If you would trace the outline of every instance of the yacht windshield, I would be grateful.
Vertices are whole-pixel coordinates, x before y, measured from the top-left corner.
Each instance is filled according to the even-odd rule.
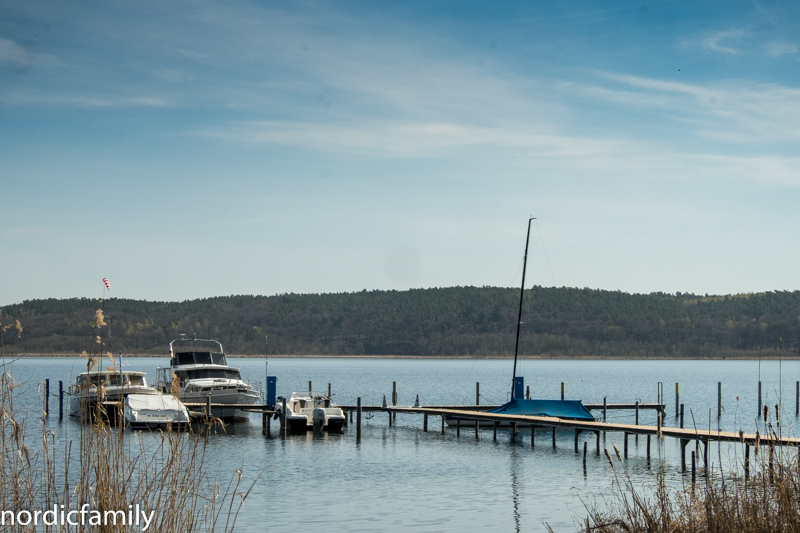
[[[174,372],[182,382],[188,379],[194,380],[197,379],[220,378],[225,379],[232,379],[236,380],[240,379],[240,375],[239,371],[228,369],[207,369],[199,368],[201,369],[185,370],[187,371],[181,370]]]
[[[226,359],[224,353],[214,352],[180,352],[173,355],[172,366],[198,364],[210,364],[227,365]]]

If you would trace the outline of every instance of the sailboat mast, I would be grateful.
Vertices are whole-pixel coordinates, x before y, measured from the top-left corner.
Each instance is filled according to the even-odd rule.
[[[518,316],[516,338],[514,360],[512,380],[511,397],[513,400],[516,378],[516,371],[518,355],[521,321],[523,301],[525,281],[526,267],[530,232],[531,222],[535,217],[529,218],[527,232],[525,250],[523,262],[523,267]]]

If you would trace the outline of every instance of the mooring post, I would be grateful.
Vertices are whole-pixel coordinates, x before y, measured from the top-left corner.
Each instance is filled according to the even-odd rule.
[[[758,415],[761,416],[762,410],[762,383],[760,380],[758,383]]]
[[[284,437],[288,434],[287,421],[287,402],[286,398],[282,398],[281,419],[281,432]]]
[[[648,461],[650,460],[651,454],[651,435],[649,434],[648,433],[647,437],[646,456]]]
[[[397,405],[397,401],[398,397],[397,392],[396,381],[393,381],[392,406],[396,406]],[[392,413],[390,416],[395,420],[396,420],[396,413]]]
[[[479,427],[480,421],[479,419],[475,419],[475,436],[476,440],[479,440]]]
[[[800,414],[800,381],[796,381],[796,416]]]
[[[262,436],[266,436],[267,432],[267,421],[268,417],[266,412],[262,411]]]
[[[721,390],[721,382],[718,382],[718,418],[721,417],[721,409],[722,411],[721,399],[722,395]]]
[[[270,414],[266,413],[264,413],[266,417],[266,435],[267,437],[271,437],[271,418]]]
[[[312,392],[313,388],[312,390],[312,381],[310,380],[309,379],[308,384],[309,392]]]
[[[332,394],[332,390],[331,383],[328,383],[328,398],[331,398]]]
[[[596,453],[599,457],[600,451],[600,431],[598,430],[599,431],[595,431],[596,437]]]
[[[63,419],[63,404],[64,394],[63,385],[63,381],[59,381],[59,420]]]
[[[534,448],[535,446],[535,426],[533,425],[531,425],[531,447]]]
[[[565,383],[563,382],[561,382],[561,400],[563,401],[565,398]]]
[[[575,453],[579,453],[579,437],[581,430],[579,429],[575,429],[575,434],[574,443]]]
[[[588,442],[584,441],[583,452],[583,467],[584,475],[586,475],[587,471],[586,467],[587,447]]]
[[[750,452],[750,445],[749,443],[745,443],[745,457],[744,464],[745,480],[747,481],[749,478],[749,470],[750,458],[749,460]]]
[[[495,419],[493,422],[493,440],[496,441],[497,439],[497,433],[498,423]]]
[[[389,410],[388,413],[388,419],[389,427],[392,427],[392,414],[393,414],[391,410]]]
[[[681,404],[680,407],[680,428],[683,429],[684,427],[684,404]]]
[[[476,406],[480,405],[480,383],[478,382],[476,382],[476,400],[475,404]]]
[[[629,434],[628,432],[624,432],[624,458],[628,459],[628,438]]]
[[[554,450],[556,447],[556,429],[554,426],[552,429],[552,444]]]
[[[639,425],[639,401],[638,399],[635,403],[635,425]]]
[[[604,397],[603,402],[603,422],[606,422],[607,418],[607,397]]]
[[[694,486],[694,484],[696,480],[696,452],[692,450],[691,455],[691,475],[692,483]]]
[[[46,378],[45,383],[45,393],[44,412],[45,416],[48,416],[49,412],[50,380]]]
[[[679,412],[679,384],[677,381],[675,384],[675,401],[676,417],[678,416]]]
[[[362,413],[362,398],[357,396],[356,411],[356,437],[359,441],[361,437]]]
[[[461,422],[461,417],[457,417],[457,436],[460,436]]]
[[[441,417],[441,434],[445,435],[445,416],[444,413]]]
[[[530,386],[526,386],[526,399],[530,399]]]
[[[423,428],[424,432],[427,432],[428,430],[428,415],[426,412],[424,415],[424,424]]]

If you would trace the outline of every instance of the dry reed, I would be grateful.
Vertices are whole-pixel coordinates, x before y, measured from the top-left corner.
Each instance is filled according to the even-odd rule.
[[[29,433],[26,419],[17,417],[14,410],[14,396],[17,385],[3,358],[0,380],[0,513],[11,512],[2,516],[1,531],[86,532],[131,532],[144,530],[144,519],[131,523],[118,515],[112,524],[103,519],[102,524],[72,524],[57,520],[49,525],[40,520],[37,527],[11,522],[20,511],[78,510],[88,503],[88,509],[99,511],[122,511],[128,518],[135,508],[152,516],[147,530],[160,533],[234,531],[237,516],[254,483],[244,487],[242,470],[237,470],[222,484],[227,487],[221,491],[218,479],[207,474],[204,465],[210,427],[206,425],[197,433],[167,430],[153,433],[144,432],[133,435],[109,424],[109,414],[99,402],[92,423],[81,424],[80,439],[76,450],[71,440],[62,439],[56,432],[48,430],[45,417],[41,416],[41,444],[32,446],[27,443],[38,433],[35,429]],[[0,344],[0,356],[4,358],[3,344]],[[90,364],[94,354],[86,354]],[[100,312],[98,323],[104,323]]]

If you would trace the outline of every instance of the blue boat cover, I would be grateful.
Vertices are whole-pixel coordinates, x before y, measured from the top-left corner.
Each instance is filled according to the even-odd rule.
[[[549,416],[573,420],[594,421],[594,417],[582,403],[580,400],[550,400],[528,399],[512,399],[511,401],[497,408],[493,409],[487,412],[494,413],[514,415]]]

